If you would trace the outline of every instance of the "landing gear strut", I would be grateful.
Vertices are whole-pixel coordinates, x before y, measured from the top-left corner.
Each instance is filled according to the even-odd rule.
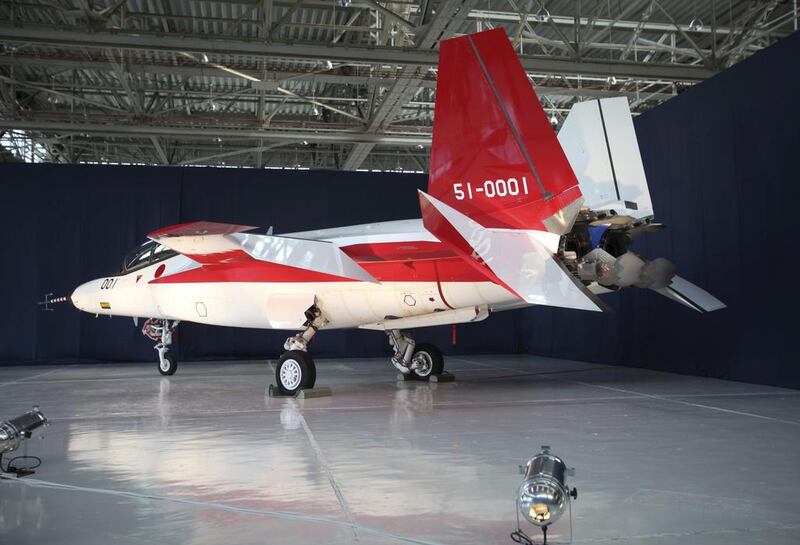
[[[142,329],[142,333],[149,338],[157,343],[154,348],[158,353],[159,358],[158,369],[160,374],[166,376],[174,375],[177,370],[178,364],[177,356],[170,350],[173,333],[180,322],[176,320],[172,321],[165,319],[155,319],[151,318],[145,322]]]
[[[316,368],[313,360],[308,353],[308,347],[315,333],[328,322],[316,306],[312,306],[305,312],[306,320],[304,324],[305,330],[299,334],[288,338],[284,345],[285,352],[280,357],[276,370],[276,380],[279,391],[284,395],[294,395],[301,389],[313,389],[316,379]]]
[[[418,379],[426,380],[433,375],[439,375],[443,374],[444,361],[442,353],[435,345],[426,343],[417,344],[410,335],[399,330],[387,330],[390,344],[393,348],[394,354],[390,361],[403,375],[411,375]]]

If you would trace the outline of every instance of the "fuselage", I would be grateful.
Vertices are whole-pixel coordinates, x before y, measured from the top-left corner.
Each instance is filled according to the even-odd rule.
[[[377,283],[354,281],[321,273],[257,261],[239,265],[205,266],[183,255],[163,251],[163,247],[154,245],[149,255],[131,259],[118,274],[96,279],[81,285],[72,295],[73,304],[82,310],[97,314],[178,320],[225,326],[295,330],[303,326],[305,309],[316,304],[328,321],[326,329],[368,326],[390,319],[426,315],[473,307],[494,311],[520,306],[520,300],[507,290],[491,281],[425,230],[421,220],[403,220],[287,234],[281,237],[331,242],[376,279]]]

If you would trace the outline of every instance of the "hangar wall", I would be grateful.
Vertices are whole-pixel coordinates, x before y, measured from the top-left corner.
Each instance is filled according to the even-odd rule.
[[[670,229],[641,238],[637,250],[650,257],[664,256],[676,262],[682,275],[706,288],[729,305],[729,309],[702,316],[650,292],[628,290],[607,300],[618,312],[606,315],[542,308],[497,314],[482,324],[460,326],[459,346],[449,347],[450,328],[434,328],[419,337],[439,343],[448,353],[527,352],[799,388],[800,374],[790,348],[793,302],[794,220],[790,210],[798,204],[796,151],[800,149],[800,107],[796,99],[800,73],[790,69],[800,53],[800,35],[796,34],[637,118],[636,125],[658,218]],[[419,216],[415,189],[425,186],[426,176],[320,171],[240,170],[229,169],[42,165],[0,164],[0,240],[4,256],[0,273],[4,307],[0,339],[0,363],[93,360],[155,360],[151,345],[127,319],[94,318],[63,306],[52,313],[39,312],[35,304],[46,291],[65,295],[80,282],[117,270],[125,253],[143,240],[143,234],[163,225],[198,219],[273,226],[279,232]],[[279,352],[286,333],[183,324],[178,342],[181,358],[273,357]],[[389,353],[382,333],[346,330],[318,335],[314,348],[316,356],[365,356]]]

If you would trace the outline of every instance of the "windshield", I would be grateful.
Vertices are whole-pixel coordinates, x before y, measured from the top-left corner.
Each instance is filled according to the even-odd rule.
[[[128,272],[168,259],[178,253],[168,248],[153,241],[148,241],[143,244],[132,251],[125,257],[122,268],[123,272]]]

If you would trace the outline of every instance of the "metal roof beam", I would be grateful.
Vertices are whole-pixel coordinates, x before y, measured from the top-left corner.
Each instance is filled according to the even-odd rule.
[[[368,47],[275,42],[268,44],[254,40],[236,40],[153,35],[98,31],[91,33],[79,30],[72,31],[38,27],[17,27],[2,22],[0,26],[0,40],[7,42],[86,48],[116,48],[137,50],[176,51],[224,55],[239,55],[260,58],[306,59],[311,60],[328,59],[340,62],[403,66],[436,67],[438,62],[438,53],[434,50],[388,47]],[[668,64],[646,64],[631,62],[612,62],[596,60],[580,60],[539,56],[521,56],[520,60],[527,71],[545,74],[577,74],[642,79],[656,79],[673,81],[698,81],[708,78],[716,72],[703,67]]]
[[[344,130],[321,132],[317,129],[302,130],[246,129],[214,128],[212,133],[210,127],[174,127],[141,125],[103,124],[86,122],[49,121],[22,118],[18,119],[0,119],[0,128],[50,133],[89,133],[95,136],[122,136],[148,139],[152,136],[163,137],[185,137],[207,139],[212,135],[222,138],[251,139],[263,139],[267,141],[305,141],[312,142],[389,144],[402,146],[429,145],[431,139],[429,134],[410,135],[398,134],[374,134],[361,131]]]
[[[606,28],[610,27],[620,30],[635,30],[641,26],[641,30],[660,32],[676,31],[676,28],[669,22],[646,21],[642,24],[642,20],[628,19],[624,18],[632,15],[640,9],[632,3],[629,9],[625,10],[621,18],[617,19],[583,17],[579,19],[579,25],[584,28],[588,26],[600,28]],[[475,9],[469,15],[470,19],[519,23],[521,14],[514,12]],[[557,25],[574,27],[577,19],[573,16],[555,15],[551,13],[550,22]],[[690,31],[700,34],[708,34],[712,32],[710,26],[700,30],[690,29],[688,24],[679,25],[683,30]],[[727,34],[733,31],[727,27],[717,27],[717,34]],[[522,18],[527,22],[535,22],[535,14],[529,14]]]

